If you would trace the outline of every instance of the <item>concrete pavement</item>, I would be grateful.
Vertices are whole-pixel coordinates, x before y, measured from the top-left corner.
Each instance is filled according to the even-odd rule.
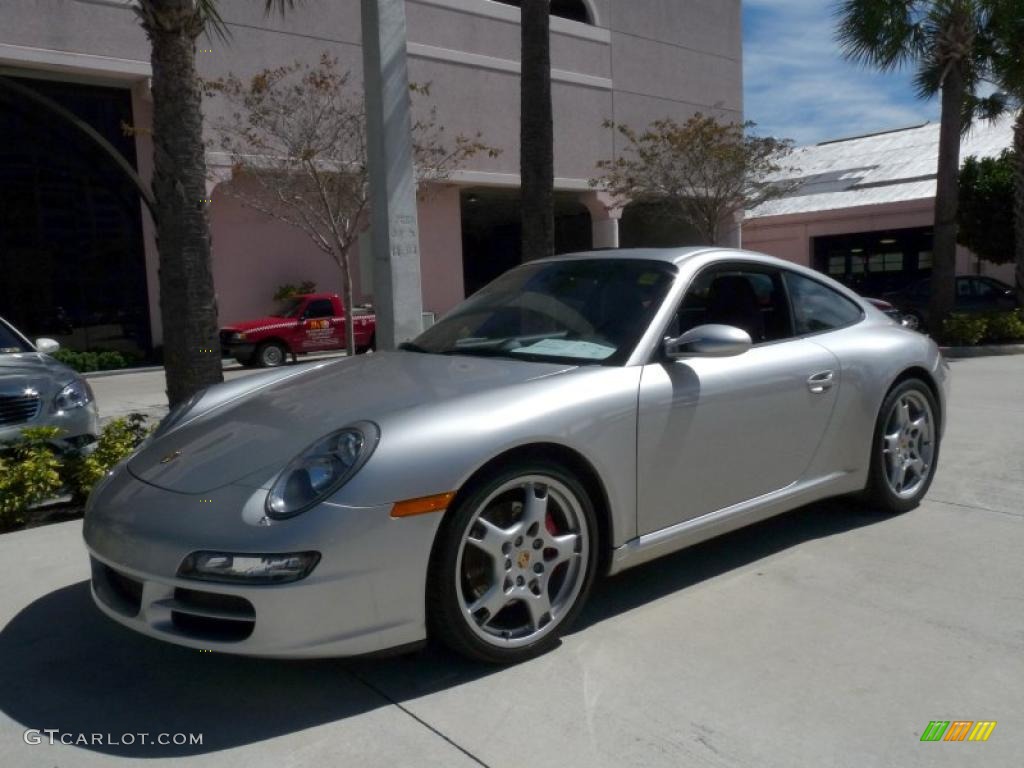
[[[512,669],[473,665],[437,649],[388,660],[293,662],[259,661],[189,651],[132,634],[102,616],[89,602],[86,560],[78,521],[0,536],[5,585],[0,597],[0,766],[86,766],[147,764],[154,758],[176,758],[174,765],[227,767],[296,765],[369,766],[746,766],[757,767],[1019,766],[1024,750],[1024,444],[1024,357],[957,361],[948,430],[935,485],[920,509],[889,518],[844,501],[817,504],[649,564],[600,584],[576,628],[555,652]],[[202,745],[27,745],[22,736],[26,728],[57,729],[68,734],[203,733]],[[922,743],[919,738],[930,720],[997,720],[988,743]]]

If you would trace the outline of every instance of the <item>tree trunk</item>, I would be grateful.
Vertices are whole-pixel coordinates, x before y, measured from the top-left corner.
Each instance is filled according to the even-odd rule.
[[[193,0],[144,0],[141,10],[142,24],[151,42],[154,163],[153,190],[156,212],[160,297],[167,393],[171,407],[184,401],[201,389],[223,381],[216,304],[213,282],[206,197],[206,173],[200,93],[195,68],[195,42],[203,28],[193,9]]]
[[[945,317],[954,309],[958,219],[960,150],[962,131],[962,117],[966,88],[961,64],[951,66],[943,82],[935,212],[933,255],[933,267],[929,308],[929,328],[933,335],[940,334]]]
[[[550,0],[522,0],[521,49],[522,70],[521,83],[521,181],[522,257],[523,262],[554,255],[554,186],[553,121],[551,86],[550,27]]]
[[[352,356],[356,355],[356,348],[354,330],[354,316],[353,289],[348,249],[341,249],[339,261],[342,272],[343,299],[345,310],[345,316],[344,323],[347,355]]]
[[[1016,159],[1015,188],[1015,252],[1016,259],[1015,280],[1017,296],[1022,307],[1024,307],[1024,107],[1019,111],[1015,125],[1014,144]]]

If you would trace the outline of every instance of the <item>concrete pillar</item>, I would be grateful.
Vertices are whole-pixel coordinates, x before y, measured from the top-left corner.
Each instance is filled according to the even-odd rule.
[[[611,196],[604,192],[595,191],[584,193],[581,197],[581,201],[587,208],[590,213],[592,224],[592,242],[593,248],[618,248],[620,243],[619,238],[619,224],[624,210],[620,202],[614,200]]]
[[[376,341],[378,349],[390,349],[419,334],[422,328],[422,296],[416,190],[413,160],[407,54],[405,0],[361,0],[365,103],[367,115],[368,158],[371,188],[371,237],[374,297],[377,319]]]

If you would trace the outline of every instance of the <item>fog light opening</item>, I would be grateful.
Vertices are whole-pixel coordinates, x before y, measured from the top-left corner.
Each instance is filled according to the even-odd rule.
[[[203,551],[190,554],[183,561],[178,570],[178,577],[202,581],[225,583],[278,584],[298,581],[308,576],[320,560],[320,552],[268,554],[208,552]]]

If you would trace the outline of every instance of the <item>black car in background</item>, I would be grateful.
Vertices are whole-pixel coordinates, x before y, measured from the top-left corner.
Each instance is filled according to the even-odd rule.
[[[955,297],[955,312],[967,313],[1015,310],[1019,305],[1013,287],[996,279],[984,276],[966,275],[956,277]],[[908,327],[917,328],[927,327],[928,321],[928,306],[930,295],[930,279],[922,279],[898,291],[884,294],[884,298],[898,308],[904,317],[904,322]]]

